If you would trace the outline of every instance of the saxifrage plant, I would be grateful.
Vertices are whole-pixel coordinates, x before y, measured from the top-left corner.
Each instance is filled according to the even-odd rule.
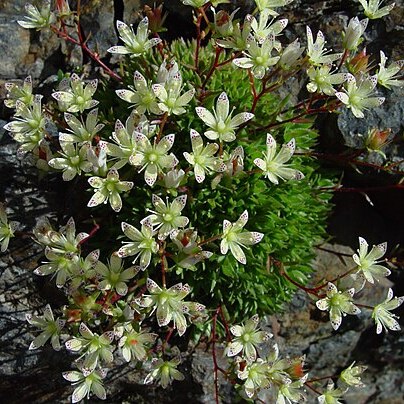
[[[184,377],[178,368],[182,358],[170,339],[173,335],[211,342],[217,401],[219,403],[218,372],[222,372],[247,399],[257,399],[261,390],[275,388],[278,404],[303,401],[305,385],[318,394],[319,403],[337,403],[350,386],[358,387],[364,367],[351,365],[322,388],[304,372],[304,358],[280,358],[276,342],[265,356],[261,348],[273,335],[259,329],[259,317],[279,311],[298,286],[316,298],[317,309],[329,312],[332,328],[338,329],[344,316],[370,308],[378,331],[400,329],[392,310],[404,302],[389,291],[386,300],[373,308],[353,300],[356,290],[374,285],[391,272],[380,261],[386,251],[386,243],[374,246],[370,252],[363,237],[351,269],[337,278],[309,287],[314,246],[324,240],[326,221],[331,208],[330,199],[338,184],[320,165],[313,150],[318,135],[312,126],[315,115],[333,112],[345,106],[360,120],[368,109],[379,107],[385,100],[377,94],[377,86],[402,86],[399,76],[402,61],[386,65],[387,58],[381,51],[379,67],[372,71],[361,43],[369,19],[352,18],[342,33],[342,52],[331,53],[320,30],[315,36],[308,26],[306,50],[298,40],[286,45],[282,34],[289,21],[280,18],[277,9],[291,1],[256,1],[256,12],[238,21],[239,10],[229,14],[219,6],[227,1],[183,0],[184,5],[193,7],[196,39],[165,42],[159,35],[163,30],[162,8],[146,8],[136,28],[117,20],[120,44],[107,50],[121,58],[119,70],[107,66],[87,44],[80,23],[80,10],[72,11],[66,0],[58,0],[53,8],[49,0],[26,6],[27,17],[17,23],[28,29],[48,29],[65,40],[77,45],[106,73],[101,81],[75,73],[63,75],[50,101],[35,93],[29,76],[22,86],[8,83],[7,107],[16,109],[13,121],[4,126],[20,145],[19,154],[33,153],[39,169],[62,172],[63,181],[88,181],[88,214],[96,217],[96,227],[89,233],[77,233],[73,218],[58,230],[46,219],[33,230],[34,239],[44,247],[45,260],[34,272],[39,276],[52,276],[70,303],[53,309],[60,315],[56,319],[49,304],[42,315],[28,315],[27,321],[41,331],[29,347],[35,350],[49,341],[56,351],[63,346],[75,356],[74,369],[62,375],[73,384],[72,403],[94,394],[101,399],[107,398],[103,380],[117,355],[151,369],[144,383],[159,382],[163,388]],[[277,92],[292,77],[307,73],[309,97],[293,106]],[[4,252],[17,224],[8,221],[3,204],[0,208],[0,242]],[[215,344],[223,337],[228,341],[225,352],[230,361],[228,369],[221,369],[217,363]],[[393,8],[360,1],[368,18],[380,18]],[[381,132],[376,128],[369,135],[363,149],[382,152]]]

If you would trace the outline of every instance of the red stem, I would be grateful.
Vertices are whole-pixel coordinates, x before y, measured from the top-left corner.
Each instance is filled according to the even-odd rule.
[[[198,14],[196,22],[196,26],[197,36],[196,40],[195,59],[195,68],[198,73],[199,69],[199,55],[201,43],[201,24],[203,16],[202,11],[199,7],[198,12]]]
[[[217,317],[222,307],[218,306],[212,320],[212,357],[214,365],[214,374],[215,396],[215,400],[216,404],[219,404],[219,394],[218,375],[218,371],[219,367],[217,361],[215,346],[216,340],[216,335]]]
[[[81,245],[88,241],[91,237],[93,237],[96,232],[100,229],[100,226],[96,223],[94,223],[94,227],[93,228],[88,235],[88,236],[81,240],[78,244],[79,245]]]
[[[56,27],[52,25],[50,28],[59,37],[65,39],[65,40],[81,47],[82,51],[102,67],[109,76],[114,79],[121,82],[122,78],[114,72],[103,62],[101,60],[98,54],[92,51],[87,45],[83,39],[82,36],[81,30],[77,24],[77,32],[80,40],[78,40],[72,37],[65,31],[61,31]]]
[[[220,304],[219,309],[219,313],[224,325],[226,333],[226,338],[229,343],[232,339],[232,338],[229,327],[223,312],[222,306]]]
[[[166,111],[163,116],[160,122],[159,132],[158,133],[156,137],[156,142],[158,143],[160,141],[164,128],[165,125],[167,121],[168,117],[168,113]]]
[[[305,384],[305,386],[306,386],[311,390],[320,396],[323,394],[314,388],[314,386],[313,388],[309,382],[307,382],[303,384]]]
[[[207,83],[213,74],[218,65],[218,61],[221,53],[223,50],[223,49],[217,46],[215,49],[215,58],[211,67],[205,79],[202,84],[201,88],[204,89]]]
[[[336,155],[326,153],[312,152],[304,152],[302,153],[296,152],[295,155],[307,155],[330,161],[348,163],[354,165],[362,166],[367,167],[400,175],[404,175],[404,171],[397,170],[393,170],[388,166],[382,166],[375,164],[355,159],[352,159],[352,155],[348,156]],[[392,187],[397,188],[394,184],[389,186]],[[396,185],[400,185],[398,188],[402,187],[400,183]]]

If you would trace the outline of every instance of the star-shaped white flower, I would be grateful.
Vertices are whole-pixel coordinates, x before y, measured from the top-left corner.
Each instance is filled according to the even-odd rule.
[[[272,56],[272,52],[274,48],[279,47],[275,41],[274,35],[272,34],[265,38],[261,44],[252,36],[247,38],[248,47],[244,52],[244,57],[234,59],[233,62],[238,67],[251,70],[255,78],[262,79],[265,75],[268,69],[279,61],[280,56]]]
[[[387,333],[387,329],[394,331],[398,331],[401,329],[397,319],[400,318],[396,315],[390,313],[390,311],[395,309],[399,307],[404,301],[404,296],[398,297],[393,297],[393,289],[389,288],[386,300],[378,305],[375,306],[372,315],[377,327],[376,333],[381,334],[383,327]]]
[[[132,27],[130,27],[123,22],[118,20],[116,24],[119,34],[119,38],[124,42],[124,46],[114,46],[108,49],[108,52],[112,53],[123,54],[129,54],[133,57],[137,57],[143,54],[153,47],[161,42],[161,38],[156,38],[148,39],[148,31],[149,22],[147,16],[141,20],[137,28],[136,35],[134,32]]]
[[[223,220],[223,233],[221,243],[220,245],[221,253],[225,255],[229,249],[238,262],[242,264],[246,264],[246,257],[241,247],[244,247],[256,244],[262,240],[264,234],[257,232],[242,231],[248,220],[248,213],[246,209],[234,224],[227,220]]]
[[[352,75],[348,73],[346,76],[347,79],[345,83],[346,85],[342,92],[338,92],[334,95],[351,110],[355,117],[360,118],[364,117],[363,111],[380,106],[384,102],[385,98],[383,97],[378,97],[374,96],[374,90],[377,84],[377,76],[369,76],[363,75],[358,80]]]
[[[114,211],[119,212],[122,207],[122,201],[120,193],[130,191],[134,184],[128,181],[120,181],[119,174],[115,168],[111,168],[107,174],[106,178],[97,177],[95,176],[88,179],[89,184],[94,188],[94,194],[86,206],[93,207],[109,201],[110,205]]]
[[[266,143],[267,149],[264,153],[264,159],[258,158],[254,160],[254,164],[258,166],[263,172],[266,178],[268,178],[272,183],[277,184],[279,183],[278,178],[285,180],[300,180],[304,178],[304,175],[298,170],[290,168],[285,163],[290,160],[295,150],[295,140],[293,139],[286,144],[284,144],[278,154],[276,154],[276,141],[268,132]]]
[[[132,89],[120,89],[115,91],[118,97],[129,103],[134,104],[133,106],[139,114],[143,114],[147,111],[148,113],[152,113],[160,116],[162,112],[157,104],[157,99],[151,87],[147,82],[144,76],[139,72],[135,70],[134,77],[134,87],[129,87]]]
[[[224,171],[225,167],[223,163],[218,157],[214,157],[219,148],[219,145],[215,143],[210,143],[204,147],[202,138],[198,132],[192,129],[191,129],[190,133],[191,137],[191,142],[193,153],[184,152],[183,154],[185,158],[194,168],[195,179],[199,183],[203,182],[205,178],[205,173],[209,173],[213,171],[219,172]]]
[[[398,74],[404,65],[404,59],[396,61],[392,63],[386,68],[387,57],[385,55],[383,51],[380,51],[380,58],[379,69],[376,75],[378,84],[383,86],[387,88],[387,89],[391,89],[391,86],[404,87],[404,81],[399,79],[400,75]]]
[[[380,7],[384,1],[382,0],[368,0],[370,1],[362,0],[357,0],[360,2],[364,9],[364,13],[368,18],[373,19],[377,19],[389,14],[390,11],[394,8],[395,4],[395,3],[385,6],[380,8]]]
[[[174,199],[174,201],[170,203],[169,202],[165,203],[158,195],[152,195],[152,202],[156,210],[148,210],[153,213],[141,221],[141,223],[149,222],[159,230],[159,234],[158,235],[159,239],[164,239],[171,233],[179,228],[184,228],[189,223],[189,219],[181,214],[186,204],[187,199],[187,195],[182,195]]]
[[[344,316],[347,314],[356,315],[360,313],[360,309],[352,303],[352,299],[355,292],[354,288],[344,291],[338,291],[337,287],[333,283],[328,283],[327,292],[327,297],[319,300],[316,303],[317,308],[323,311],[329,311],[331,324],[334,330],[337,330],[341,324],[343,315]]]
[[[197,107],[196,112],[200,118],[211,130],[206,131],[204,134],[208,139],[213,140],[219,139],[222,142],[230,142],[236,139],[235,131],[239,126],[253,118],[254,114],[246,112],[240,113],[232,118],[232,111],[229,110],[229,100],[226,93],[222,92],[219,96],[216,103],[216,107],[213,112],[213,114],[204,107]]]
[[[153,254],[156,254],[159,248],[157,243],[153,237],[154,233],[152,225],[150,221],[143,221],[140,232],[133,226],[123,221],[121,225],[123,233],[132,241],[124,241],[123,246],[119,249],[118,254],[120,257],[135,256],[133,263],[135,263],[139,258],[140,264],[140,269],[145,270],[149,265]]]
[[[172,153],[168,154],[168,152],[173,146],[175,138],[174,134],[165,135],[158,143],[156,141],[152,144],[150,140],[143,134],[135,131],[135,141],[137,145],[137,151],[135,155],[130,156],[129,160],[132,165],[141,166],[140,172],[144,170],[144,179],[149,186],[153,186],[159,173],[162,173],[164,169],[173,168],[178,164],[178,160]]]
[[[342,55],[341,53],[335,54],[329,54],[329,50],[325,48],[326,41],[322,32],[318,31],[315,43],[314,41],[312,32],[309,26],[306,27],[307,39],[307,56],[309,57],[309,61],[312,65],[317,66],[324,64],[329,64],[339,59]]]
[[[359,249],[357,250],[358,254],[354,254],[353,257],[354,262],[358,265],[358,269],[357,274],[362,275],[369,283],[373,284],[375,280],[378,281],[381,279],[390,275],[391,271],[382,265],[377,264],[384,261],[378,261],[386,252],[387,244],[386,242],[378,245],[373,246],[371,251],[368,254],[368,244],[364,238],[359,237]]]
[[[231,357],[236,355],[241,352],[248,361],[252,362],[256,360],[257,356],[256,346],[268,340],[273,336],[270,333],[257,329],[259,321],[258,315],[254,315],[253,317],[247,320],[245,324],[232,326],[230,330],[235,337],[229,345],[227,346],[226,351],[227,356]]]

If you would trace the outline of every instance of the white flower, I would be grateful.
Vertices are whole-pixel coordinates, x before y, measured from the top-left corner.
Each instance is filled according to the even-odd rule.
[[[15,120],[5,125],[3,128],[11,132],[13,139],[17,141],[20,145],[18,152],[22,154],[37,149],[42,144],[45,134],[45,127],[47,120],[42,112],[42,107],[41,103],[42,95],[35,95],[31,105],[27,105],[17,99],[16,106],[17,110],[15,116],[16,116]]]
[[[396,78],[401,77],[398,74],[404,65],[404,59],[391,63],[386,69],[385,65],[388,60],[383,51],[380,51],[380,58],[379,69],[376,75],[378,84],[379,84],[389,89],[393,86],[401,87],[404,85],[404,81]]]
[[[323,33],[319,30],[317,34],[316,40],[314,43],[312,31],[309,26],[306,27],[307,39],[307,56],[309,56],[309,61],[312,65],[317,66],[323,64],[329,64],[340,58],[342,55],[341,53],[335,54],[329,54],[329,51],[324,47],[326,43]]]
[[[218,45],[222,47],[231,49],[235,51],[242,51],[248,49],[248,39],[252,37],[250,32],[251,30],[251,15],[246,15],[242,29],[239,22],[234,25],[232,35],[223,39],[217,39],[216,41]]]
[[[7,91],[7,99],[3,103],[9,108],[16,108],[16,101],[18,100],[28,106],[33,104],[34,99],[34,95],[32,92],[32,79],[30,75],[24,79],[23,85],[21,86],[15,83],[10,83],[12,82],[5,83],[5,87]]]
[[[368,23],[368,19],[364,19],[359,21],[358,17],[355,17],[350,20],[348,25],[343,33],[343,39],[342,44],[345,50],[355,51],[363,40],[362,36],[366,28]]]
[[[213,114],[204,107],[197,107],[196,112],[200,118],[211,130],[206,131],[204,134],[208,139],[213,140],[219,139],[222,142],[230,142],[236,139],[235,130],[242,124],[248,121],[254,117],[254,114],[246,112],[240,113],[232,118],[232,111],[229,110],[229,100],[226,93],[222,92],[219,96],[216,103],[216,107],[213,112]]]
[[[390,11],[394,8],[395,4],[395,3],[385,6],[381,8],[380,7],[384,1],[382,0],[368,0],[370,1],[362,0],[358,0],[364,8],[364,12],[367,17],[371,19],[377,19],[389,14]]]
[[[93,138],[101,131],[105,124],[98,124],[98,108],[95,108],[88,113],[85,123],[81,121],[72,114],[66,112],[64,115],[65,120],[70,129],[68,129],[69,134],[60,132],[59,139],[63,141],[69,141],[81,145],[85,143],[92,143]]]
[[[376,333],[381,334],[383,327],[387,333],[387,329],[394,331],[398,331],[401,329],[397,319],[400,318],[396,315],[390,313],[390,311],[395,309],[399,307],[404,301],[404,296],[398,297],[393,297],[393,289],[389,288],[386,300],[375,307],[372,313],[372,317],[376,324],[377,328]]]
[[[174,134],[165,135],[157,144],[156,139],[152,145],[151,141],[143,134],[135,131],[135,141],[137,145],[137,152],[129,158],[130,163],[136,166],[141,166],[140,172],[144,170],[144,179],[149,186],[153,186],[157,178],[158,174],[162,173],[166,169],[172,169],[178,164],[178,160],[172,153],[168,154],[168,152],[173,146],[175,138]]]
[[[111,168],[108,173],[106,178],[92,177],[88,179],[89,184],[94,188],[94,194],[86,206],[94,207],[109,201],[110,205],[114,211],[119,212],[122,207],[122,200],[119,193],[126,192],[131,190],[133,186],[133,182],[125,181],[120,181],[118,172],[115,168]]]
[[[268,69],[279,61],[280,57],[278,56],[272,56],[272,52],[275,47],[275,40],[273,35],[270,35],[260,44],[251,36],[247,38],[247,42],[248,46],[246,51],[243,52],[246,57],[237,58],[232,61],[238,67],[251,70],[255,78],[262,79],[265,75]]]
[[[359,249],[357,250],[358,254],[354,254],[353,257],[354,262],[358,265],[358,269],[357,274],[363,275],[363,276],[368,282],[373,284],[375,280],[378,281],[381,279],[390,275],[391,271],[382,265],[377,264],[384,261],[378,261],[386,252],[387,244],[386,242],[372,247],[372,249],[368,254],[368,244],[364,238],[359,237]]]
[[[24,28],[29,29],[35,28],[38,30],[50,26],[54,22],[55,18],[54,14],[50,11],[51,5],[50,0],[43,0],[39,7],[29,4],[25,4],[25,10],[28,15],[29,16],[25,16],[26,20],[17,20],[18,24]]]
[[[334,95],[336,91],[333,87],[333,85],[343,83],[347,79],[347,75],[343,73],[337,73],[333,74],[331,73],[332,65],[327,64],[317,67],[311,66],[307,71],[310,81],[307,85],[307,90],[312,93],[316,91],[322,93],[332,96]]]
[[[180,71],[178,71],[173,75],[170,70],[167,79],[164,84],[156,84],[152,85],[152,89],[155,95],[159,100],[158,107],[162,112],[165,112],[169,115],[180,115],[186,112],[185,106],[190,103],[195,94],[195,90],[194,87],[182,94],[181,93],[183,85],[183,80]]]
[[[127,102],[133,104],[139,114],[143,114],[147,111],[148,113],[152,113],[158,115],[162,114],[163,111],[158,107],[156,96],[153,91],[151,87],[147,82],[144,76],[140,73],[137,70],[134,74],[134,86],[131,90],[126,89],[122,89],[116,90],[116,94],[122,99]]]
[[[320,396],[317,399],[320,404],[342,404],[340,400],[345,392],[348,390],[346,389],[342,390],[341,388],[335,388],[335,386],[332,380],[329,380],[329,381],[327,385],[327,390]]]
[[[209,173],[213,171],[219,172],[224,170],[225,168],[223,164],[218,157],[214,157],[219,148],[219,145],[215,143],[208,144],[204,147],[202,138],[198,132],[192,129],[191,129],[190,133],[191,137],[191,141],[193,153],[184,152],[183,154],[185,158],[194,168],[195,179],[199,183],[203,182],[205,178],[205,173]]]
[[[256,346],[268,340],[273,336],[270,333],[257,329],[259,321],[258,315],[255,315],[247,321],[244,325],[237,325],[230,328],[231,333],[236,337],[228,345],[225,351],[228,357],[232,357],[242,352],[242,353],[248,361],[252,362],[256,360],[257,356]]]
[[[330,315],[330,321],[332,326],[334,330],[337,330],[341,324],[342,320],[342,316],[344,316],[347,314],[356,315],[360,313],[360,309],[352,303],[352,299],[355,292],[354,288],[344,291],[338,291],[337,287],[333,283],[328,283],[327,293],[327,297],[319,300],[316,302],[316,306],[323,311],[329,311]]]
[[[148,39],[148,28],[149,22],[147,16],[141,20],[137,28],[136,35],[134,32],[132,27],[130,27],[123,22],[118,20],[116,24],[119,34],[119,38],[124,42],[124,46],[114,46],[108,49],[108,52],[112,53],[123,54],[129,54],[133,57],[139,56],[146,52],[151,48],[161,42],[161,38],[156,38]]]
[[[63,378],[71,382],[73,386],[77,386],[74,391],[72,395],[72,403],[76,403],[80,401],[85,398],[89,399],[90,393],[95,394],[99,399],[104,400],[106,399],[106,391],[102,383],[102,379],[106,378],[107,369],[95,370],[90,373],[85,369],[81,368],[80,371],[73,371],[63,372]]]
[[[365,366],[354,366],[355,362],[353,362],[350,366],[342,371],[339,377],[339,380],[343,382],[345,385],[359,387],[363,387],[365,386],[361,380],[360,375],[368,368]]]
[[[140,232],[133,226],[123,221],[121,225],[123,233],[132,241],[124,241],[123,246],[119,249],[118,254],[119,257],[135,256],[133,263],[140,259],[140,269],[145,270],[149,265],[151,260],[152,254],[156,254],[159,248],[159,247],[153,236],[153,229],[150,221],[143,221]]]
[[[101,275],[102,279],[99,283],[97,287],[101,290],[115,290],[117,294],[121,296],[125,296],[128,291],[128,287],[126,283],[136,275],[140,268],[134,266],[124,269],[123,263],[120,257],[116,254],[112,254],[107,266],[101,262],[98,262],[96,268],[98,273]]]
[[[276,141],[268,132],[266,143],[267,147],[267,151],[263,153],[264,155],[264,159],[258,158],[254,160],[254,164],[258,166],[263,172],[266,178],[268,178],[272,183],[277,184],[279,183],[278,178],[285,180],[291,180],[289,179],[300,180],[305,176],[299,171],[295,169],[289,168],[286,162],[289,161],[295,150],[295,140],[293,139],[283,146],[276,156]]]
[[[84,85],[84,81],[75,73],[71,75],[69,86],[66,86],[63,90],[52,93],[52,97],[62,104],[63,109],[67,108],[67,111],[73,113],[78,112],[82,113],[85,109],[89,109],[94,107],[100,102],[92,99],[97,89],[98,83],[97,79],[89,81],[88,83]]]
[[[185,377],[181,372],[177,370],[177,367],[181,362],[180,358],[175,358],[169,361],[163,361],[162,359],[154,360],[153,363],[153,369],[146,377],[144,381],[145,384],[149,384],[155,381],[160,381],[161,386],[165,389],[170,384],[175,380],[182,381]]]
[[[346,85],[342,92],[335,93],[335,96],[351,110],[355,117],[360,118],[364,117],[363,111],[379,106],[384,102],[385,98],[372,96],[374,95],[374,90],[377,84],[377,80],[376,76],[361,76],[359,80],[357,81],[354,76],[348,73],[346,76]]]
[[[59,318],[58,317],[55,321],[52,310],[48,303],[45,307],[43,316],[37,316],[29,314],[26,315],[26,320],[32,325],[38,328],[42,331],[31,343],[29,347],[30,350],[35,350],[42,346],[50,339],[53,349],[57,350],[57,351],[61,349],[60,341],[59,340],[61,331],[64,326],[66,321]]]
[[[266,9],[260,13],[258,22],[255,17],[251,16],[251,28],[258,43],[262,44],[268,36],[273,35],[274,37],[280,34],[286,27],[288,23],[288,19],[282,19],[273,23],[273,18],[271,18],[271,22],[267,23],[270,17],[270,10]],[[281,45],[278,41],[278,44],[273,46],[279,51]]]
[[[61,157],[54,158],[49,161],[49,166],[55,169],[59,170],[63,170],[62,176],[64,181],[68,181],[72,180],[75,176],[81,174],[82,171],[86,172],[90,172],[92,169],[92,165],[87,159],[87,152],[89,148],[89,144],[87,143],[82,146],[78,151],[77,147],[71,142],[68,142],[60,140],[60,145],[62,149],[59,153]]]
[[[248,212],[244,211],[236,222],[232,223],[227,220],[223,220],[223,233],[221,243],[220,245],[221,253],[225,255],[230,248],[231,253],[236,259],[236,260],[242,264],[246,264],[246,257],[241,247],[244,247],[256,244],[262,240],[264,234],[257,232],[242,231],[248,220]]]
[[[295,40],[295,41],[291,43],[284,49],[282,53],[279,61],[279,65],[282,69],[287,70],[294,68],[299,62],[299,59],[305,49],[302,47],[300,47],[300,43],[298,39]]]
[[[170,203],[169,202],[165,203],[158,195],[152,195],[152,202],[156,210],[148,210],[153,213],[141,221],[141,223],[149,222],[159,230],[159,239],[164,239],[171,233],[179,228],[184,228],[189,223],[189,219],[181,214],[186,204],[187,199],[187,195],[182,195],[174,199],[174,201]]]
[[[14,232],[18,226],[18,222],[12,221],[9,222],[8,219],[5,207],[2,202],[0,205],[0,244],[1,242],[0,249],[1,252],[5,252],[8,247],[10,238],[14,237]]]

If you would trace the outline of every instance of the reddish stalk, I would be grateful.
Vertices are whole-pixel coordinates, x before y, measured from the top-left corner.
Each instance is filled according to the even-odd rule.
[[[218,239],[223,236],[221,235],[223,234],[218,234],[220,235],[216,235],[209,238],[205,240],[200,241],[198,244],[198,246],[201,246],[205,244],[209,243]]]
[[[217,46],[215,49],[215,58],[210,69],[205,78],[205,79],[202,84],[201,88],[203,89],[205,88],[207,83],[213,74],[218,65],[218,61],[221,53],[223,50],[223,49]]]
[[[78,244],[80,246],[86,242],[91,238],[93,237],[96,232],[100,229],[100,226],[96,223],[94,223],[94,227],[93,228],[90,232],[87,237],[83,238]]]
[[[396,170],[391,169],[389,166],[383,166],[355,159],[352,159],[352,155],[348,156],[339,155],[335,155],[327,153],[313,152],[296,152],[295,155],[306,155],[322,159],[346,164],[347,163],[360,166],[367,167],[374,169],[383,171],[399,175],[404,175],[404,171]],[[389,186],[397,189],[396,185],[400,185],[398,188],[402,188],[401,187],[401,184],[398,184]]]
[[[174,329],[175,328],[170,328],[162,345],[162,350],[163,354],[165,353],[165,349],[173,333]]]
[[[316,288],[307,288],[304,286],[295,281],[287,275],[287,273],[282,269],[280,273],[283,276],[290,282],[297,287],[302,290],[309,294],[311,294],[317,297],[319,297],[319,294]]]
[[[336,378],[336,376],[334,375],[332,376],[327,376],[318,378],[314,378],[306,381],[307,383],[311,383],[319,381],[331,379]]]
[[[249,81],[251,89],[251,92],[253,96],[253,106],[257,101],[258,96],[257,94],[256,87],[255,89],[254,77],[251,71],[251,69],[247,69],[248,73]]]
[[[374,310],[374,307],[372,306],[367,305],[363,304],[355,303],[355,305],[359,307],[368,309],[373,310]]]
[[[229,327],[223,312],[222,306],[220,304],[219,309],[219,313],[221,318],[223,322],[224,328],[225,326],[226,336],[227,342],[230,342],[232,338]]]
[[[163,248],[161,251],[160,249],[161,259],[161,266],[162,284],[165,289],[166,287],[166,268],[165,263],[166,265],[165,257],[165,253]]]
[[[93,60],[102,67],[109,76],[114,79],[118,81],[122,81],[122,78],[114,72],[103,62],[101,60],[98,53],[92,51],[87,45],[85,40],[83,40],[81,30],[78,25],[76,25],[78,34],[79,40],[76,39],[70,36],[65,30],[61,31],[56,26],[52,25],[50,27],[53,32],[59,37],[71,43],[81,47],[82,51]]]
[[[198,73],[199,71],[199,56],[202,38],[201,37],[201,24],[203,16],[202,10],[200,7],[197,12],[198,12],[198,14],[196,22],[195,21],[197,36],[196,41],[195,58],[194,56],[195,62],[195,68]]]
[[[166,111],[163,116],[160,122],[159,132],[158,133],[156,137],[156,142],[158,143],[160,140],[166,123],[168,118],[168,114]]]
[[[215,400],[216,404],[219,404],[219,394],[218,375],[218,371],[219,367],[217,361],[215,345],[216,341],[216,335],[217,317],[220,311],[220,306],[218,306],[212,320],[212,332],[211,336],[212,340],[212,357],[214,365],[214,374],[215,396]]]
[[[323,394],[320,392],[312,386],[310,386],[312,385],[308,382],[303,383],[311,390],[320,396]]]

